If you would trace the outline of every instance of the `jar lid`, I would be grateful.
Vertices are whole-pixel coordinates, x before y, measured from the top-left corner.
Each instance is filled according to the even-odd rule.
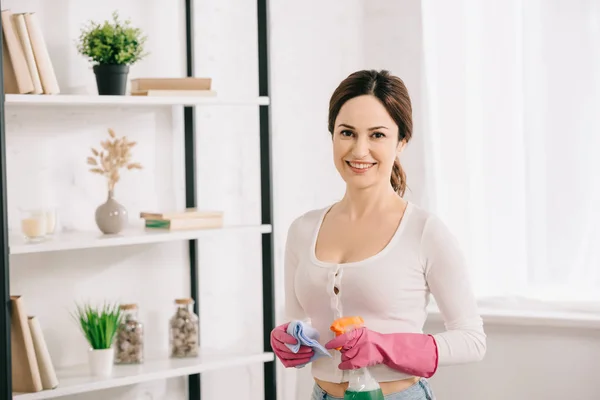
[[[193,304],[194,302],[195,301],[191,298],[178,298],[180,299],[175,299],[175,303],[178,304]]]
[[[127,304],[120,304],[120,309],[123,310],[130,310],[137,309],[138,305],[134,303],[131,303]]]

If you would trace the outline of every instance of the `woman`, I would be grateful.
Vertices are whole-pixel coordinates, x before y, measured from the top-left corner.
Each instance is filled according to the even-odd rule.
[[[399,156],[412,136],[412,107],[408,92],[402,80],[384,71],[359,71],[348,76],[332,94],[329,112],[329,130],[332,136],[334,164],[346,185],[346,193],[339,202],[322,209],[310,211],[296,219],[289,228],[285,257],[286,313],[291,320],[309,320],[332,357],[315,358],[311,365],[315,383],[313,399],[343,399],[348,380],[348,370],[366,367],[379,382],[386,399],[429,400],[434,398],[427,380],[440,366],[482,360],[486,350],[486,338],[471,288],[464,259],[455,239],[440,219],[402,198],[406,187],[406,178],[399,161]],[[314,354],[313,348],[301,346],[297,354],[292,352],[285,344],[297,344],[296,338],[286,333],[287,323],[273,329],[271,336],[272,348],[285,367],[299,367],[309,362]],[[432,335],[422,333],[430,293],[435,298],[445,322],[446,332]],[[329,329],[332,321],[343,316],[361,316],[366,323],[363,328],[335,337]]]

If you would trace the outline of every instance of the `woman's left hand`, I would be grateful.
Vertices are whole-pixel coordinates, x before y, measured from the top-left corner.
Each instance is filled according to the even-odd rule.
[[[409,374],[428,378],[434,374],[438,365],[437,345],[433,337],[427,334],[413,333],[400,333],[384,334],[370,330],[364,326],[341,335],[324,344],[327,349],[339,349],[342,355],[339,368],[343,370],[356,369],[380,364],[384,364],[393,369]]]
[[[356,369],[383,363],[384,359],[378,348],[377,341],[373,339],[378,334],[363,327],[338,336],[325,344],[326,349],[339,349],[342,355],[341,359],[342,361],[339,365],[340,369],[345,370]]]

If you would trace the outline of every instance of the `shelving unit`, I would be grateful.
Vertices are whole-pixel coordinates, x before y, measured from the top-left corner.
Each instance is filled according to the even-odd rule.
[[[201,399],[200,373],[226,368],[262,363],[264,367],[264,399],[277,400],[276,371],[268,337],[275,321],[274,300],[270,124],[269,107],[268,7],[267,0],[257,0],[259,94],[252,98],[230,98],[190,96],[160,97],[72,95],[4,95],[2,60],[0,53],[0,264],[4,276],[0,285],[0,298],[3,304],[0,310],[0,400],[35,400],[56,398],[161,379],[188,376],[188,399],[195,400]],[[5,113],[17,112],[24,107],[148,107],[183,106],[184,115],[186,207],[197,207],[196,150],[195,107],[222,106],[228,105],[258,106],[260,126],[261,210],[261,224],[254,226],[227,226],[222,228],[186,231],[151,231],[133,228],[116,235],[103,235],[99,232],[64,232],[44,243],[32,244],[25,243],[22,238],[9,236],[7,209],[7,183]],[[201,356],[191,359],[170,359],[166,356],[156,360],[146,360],[142,365],[118,366],[110,378],[92,378],[87,373],[87,365],[57,370],[60,386],[53,390],[12,395],[10,329],[10,284],[9,255],[15,256],[34,253],[80,250],[176,241],[189,241],[189,254],[190,294],[195,301],[194,310],[199,315],[199,286],[197,241],[216,235],[231,235],[245,232],[260,234],[262,238],[263,352],[251,354],[235,354],[207,351],[201,347]],[[187,76],[194,77],[194,59],[193,0],[185,0],[186,54]],[[0,43],[2,39],[2,26],[0,20]]]

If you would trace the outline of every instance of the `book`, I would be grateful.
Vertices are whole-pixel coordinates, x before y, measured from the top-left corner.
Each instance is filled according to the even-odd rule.
[[[184,218],[208,218],[217,217],[219,218],[223,217],[223,212],[219,211],[205,210],[206,211],[199,210],[195,208],[187,208],[180,211],[152,212],[147,211],[140,213],[140,218],[146,219],[163,220],[168,220]]]
[[[208,218],[194,218],[168,219],[145,219],[145,227],[151,229],[177,230],[196,229],[206,229],[221,228],[223,225],[223,219],[219,217],[212,217]]]
[[[30,74],[28,65],[24,51],[16,29],[14,25],[13,13],[7,9],[1,11],[3,38],[3,58],[6,57],[5,67],[10,65],[9,72],[4,78],[5,88],[5,93],[26,94],[34,91],[34,84]]]
[[[6,38],[7,37],[3,36],[2,41],[2,52],[3,78],[4,90],[5,94],[21,94],[18,84],[15,71],[13,65],[10,55],[8,52],[8,47],[6,43]]]
[[[34,55],[44,94],[60,94],[60,89],[54,69],[48,50],[37,14],[33,12],[23,13],[26,24],[27,30],[29,34],[32,50]]]
[[[152,90],[131,91],[131,96],[146,96],[150,97],[163,96],[202,96],[209,97],[216,96],[216,92],[211,90],[160,90],[150,89]]]
[[[20,296],[11,296],[11,339],[12,383],[13,391],[22,393],[37,392],[43,390],[43,387],[38,365],[36,353],[23,298]]]
[[[131,80],[131,92],[139,92],[159,90],[160,91],[173,91],[171,90],[184,91],[192,90],[201,91],[210,91],[212,83],[212,78],[191,77],[171,78],[156,78],[137,78]]]
[[[59,384],[48,348],[40,325],[39,320],[36,316],[29,316],[28,321],[39,369],[43,389],[47,390],[56,388]]]
[[[14,26],[21,43],[31,78],[32,78],[34,89],[31,93],[36,94],[43,94],[43,89],[34,54],[31,41],[24,14],[20,13],[21,14],[14,14],[13,17]]]

